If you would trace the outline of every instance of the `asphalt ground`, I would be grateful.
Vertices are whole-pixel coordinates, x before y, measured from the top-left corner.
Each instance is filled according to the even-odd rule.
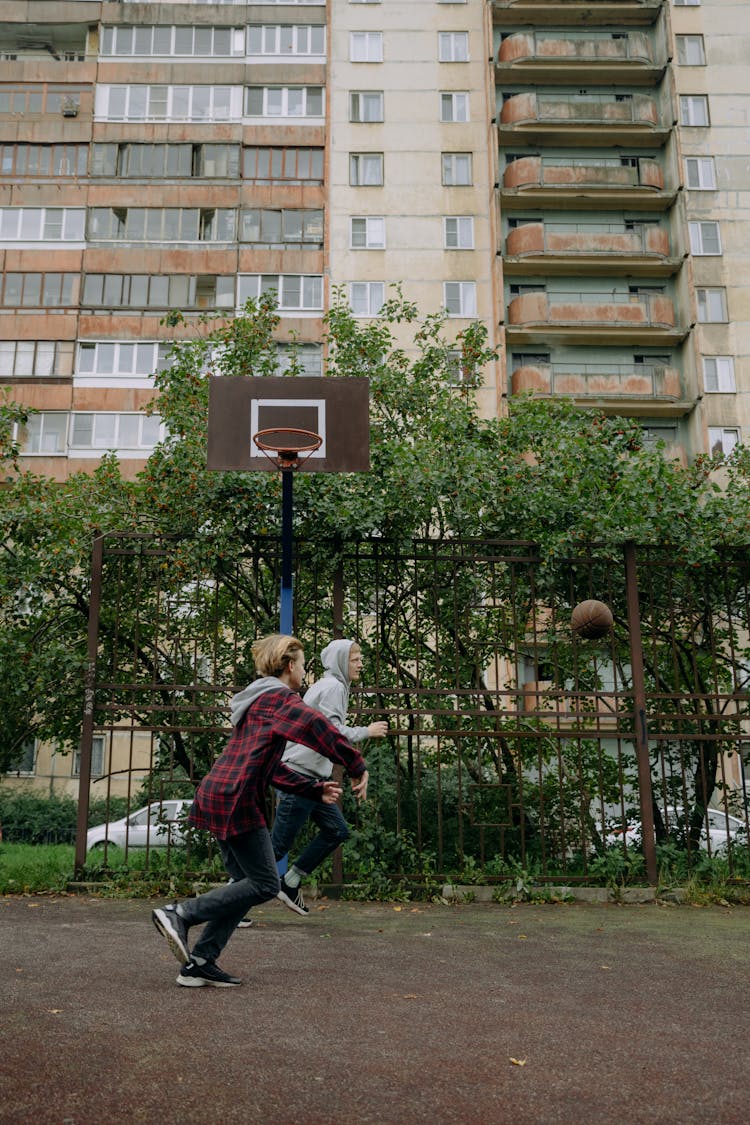
[[[235,933],[222,957],[221,966],[245,979],[242,989],[180,988],[174,982],[180,967],[149,919],[154,903],[66,896],[0,898],[0,1121],[62,1125],[273,1123],[279,1125],[458,1123],[635,1125],[750,1122],[750,1063],[748,1059],[750,955],[750,909],[682,906],[369,904],[322,901],[303,920],[275,901],[256,911],[256,926]]]

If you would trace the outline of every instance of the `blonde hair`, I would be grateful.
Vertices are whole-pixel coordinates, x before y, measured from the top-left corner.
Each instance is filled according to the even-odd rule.
[[[255,641],[252,646],[252,653],[256,670],[260,675],[280,677],[303,649],[301,642],[294,636],[279,634],[271,634]]]

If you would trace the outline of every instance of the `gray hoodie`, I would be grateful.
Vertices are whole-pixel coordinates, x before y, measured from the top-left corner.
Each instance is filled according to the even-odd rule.
[[[346,739],[353,743],[361,742],[369,736],[368,726],[348,727],[345,722],[348,709],[350,682],[348,671],[350,652],[354,640],[333,640],[320,654],[325,674],[311,686],[304,695],[304,701],[327,717]],[[313,778],[326,780],[331,776],[333,765],[331,761],[302,744],[288,742],[282,758],[283,762],[300,774]]]
[[[268,691],[282,689],[291,690],[285,683],[275,676],[265,676],[254,681],[240,692],[234,695],[230,701],[230,716],[232,725],[237,726],[252,703],[262,694]]]

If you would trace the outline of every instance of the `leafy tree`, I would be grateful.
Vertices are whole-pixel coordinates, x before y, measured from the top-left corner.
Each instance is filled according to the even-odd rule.
[[[735,617],[746,573],[742,564],[727,568],[722,551],[750,540],[750,457],[742,447],[727,461],[701,457],[686,469],[643,444],[637,423],[530,398],[514,399],[507,417],[486,420],[478,411],[474,390],[495,358],[479,323],[450,338],[443,313],[423,316],[397,292],[374,321],[358,321],[339,297],[326,319],[327,376],[367,375],[371,388],[371,473],[299,475],[295,485],[295,531],[301,561],[295,594],[299,630],[330,634],[333,624],[330,589],[340,573],[357,596],[345,606],[345,624],[377,655],[381,696],[434,734],[434,749],[424,756],[410,734],[393,746],[383,779],[412,804],[428,772],[450,762],[451,775],[433,799],[459,809],[467,787],[499,782],[553,819],[558,850],[597,839],[591,813],[570,795],[586,793],[603,808],[618,787],[584,739],[570,761],[558,763],[543,715],[515,724],[498,713],[487,678],[488,658],[500,649],[512,659],[525,645],[530,621],[543,606],[546,620],[533,625],[560,693],[571,680],[593,692],[602,686],[603,666],[571,641],[566,618],[579,597],[606,590],[617,620],[611,658],[624,686],[629,674],[624,593],[610,578],[626,539],[667,551],[674,565],[649,591],[645,656],[649,688],[664,695],[691,695],[693,711],[686,719],[675,703],[675,741],[688,756],[695,824],[716,780],[723,719],[695,683],[739,685],[749,653]],[[256,633],[276,629],[281,487],[277,473],[210,473],[205,460],[209,375],[276,374],[279,318],[270,293],[233,320],[186,321],[172,313],[175,336],[170,367],[154,377],[167,435],[135,482],[122,481],[115,456],[107,456],[91,475],[78,474],[59,485],[17,467],[10,423],[22,416],[12,403],[2,407],[0,438],[9,482],[0,494],[0,662],[0,768],[13,761],[28,736],[76,744],[82,715],[92,539],[97,531],[130,533],[127,550],[105,559],[104,590],[117,589],[117,602],[102,600],[98,679],[110,684],[99,700],[110,722],[125,713],[160,731],[161,767],[200,777],[221,745],[226,691],[251,677],[250,644]],[[471,539],[533,543],[538,565],[501,565],[471,554],[451,558],[433,546]],[[507,836],[532,847],[536,825],[518,815]],[[134,533],[170,544],[165,555],[152,555]],[[424,849],[432,854],[438,845],[423,823]],[[292,353],[291,378],[300,371]]]

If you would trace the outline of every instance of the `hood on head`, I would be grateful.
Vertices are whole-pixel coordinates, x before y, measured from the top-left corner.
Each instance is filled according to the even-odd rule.
[[[230,701],[230,718],[233,726],[237,726],[243,716],[252,703],[262,694],[268,691],[281,689],[290,690],[286,684],[278,678],[273,676],[265,676],[257,679],[241,691],[232,697]]]
[[[338,639],[329,643],[321,652],[321,659],[325,673],[333,676],[348,688],[350,683],[349,670],[350,649],[356,642],[350,639]]]

